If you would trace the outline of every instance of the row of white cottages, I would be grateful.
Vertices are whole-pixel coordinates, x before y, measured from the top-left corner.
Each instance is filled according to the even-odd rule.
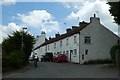
[[[119,37],[105,27],[100,23],[100,18],[96,17],[94,13],[94,17],[91,17],[89,23],[84,22],[84,21],[79,23],[79,26],[72,26],[72,28],[66,29],[66,33],[64,34],[55,34],[55,38],[49,38],[49,40],[46,39],[45,32],[42,32],[40,36],[37,39],[36,43],[34,45],[34,52],[36,52],[38,54],[39,58],[40,59],[42,55],[46,53],[47,52],[52,52],[55,57],[58,54],[64,54],[68,56],[68,61],[75,63],[79,63],[82,64],[86,61],[93,60],[101,59],[102,60],[106,59],[110,59],[110,48],[118,43],[118,39]]]

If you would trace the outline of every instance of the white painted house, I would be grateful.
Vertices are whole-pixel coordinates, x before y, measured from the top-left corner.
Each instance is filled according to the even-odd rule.
[[[34,46],[34,50],[37,54],[38,52],[39,60],[41,57],[41,55],[45,54],[47,52],[52,52],[54,55],[55,56],[58,54],[66,54],[68,57],[68,61],[76,63],[78,63],[82,64],[86,61],[99,59],[103,60],[106,59],[110,59],[110,49],[113,45],[117,45],[119,37],[105,27],[100,23],[100,18],[96,17],[94,13],[94,17],[91,17],[89,23],[85,22],[84,21],[79,23],[79,26],[72,26],[72,28],[66,29],[66,33],[64,34],[54,34],[56,35],[55,38],[49,38],[49,40],[47,40],[45,36],[46,35],[43,31],[41,34],[41,35],[36,42]]]

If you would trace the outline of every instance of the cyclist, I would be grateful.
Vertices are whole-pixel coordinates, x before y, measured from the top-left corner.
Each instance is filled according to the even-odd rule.
[[[37,67],[37,62],[39,59],[38,55],[37,54],[36,52],[33,56],[34,66]]]

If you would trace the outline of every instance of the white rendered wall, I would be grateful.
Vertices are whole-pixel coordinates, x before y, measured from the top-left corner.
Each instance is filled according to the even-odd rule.
[[[45,49],[46,49],[45,47],[47,46],[47,53],[48,52],[52,52],[53,54],[56,53],[57,55],[58,51],[60,53],[61,51],[62,55],[64,50],[66,55],[67,50],[68,52],[68,59],[70,62],[70,50],[73,50],[73,53],[75,48],[77,51],[76,55],[73,54],[75,53],[71,54],[71,62],[79,63],[79,34],[74,34],[76,35],[73,35],[63,39],[62,40],[62,45],[60,48],[60,42],[61,40],[59,41],[54,42],[54,43],[50,43],[50,44],[40,47],[42,48],[42,51],[38,52],[41,54],[39,55],[43,55],[43,53],[46,53]],[[74,36],[76,36],[76,40],[77,40],[75,44],[74,41]],[[66,45],[66,39],[68,38],[68,45]],[[56,44],[56,48],[54,48],[54,44],[55,42]],[[48,45],[49,45],[49,49],[48,50]],[[56,55],[54,55],[54,56],[55,56]],[[41,57],[41,56],[40,56],[40,57]]]
[[[45,34],[41,34],[38,38],[35,39],[37,39],[34,45],[34,49],[35,48],[40,45],[44,43],[45,41]]]
[[[80,56],[81,54],[80,58],[80,62],[83,63],[85,61],[100,59],[111,59],[110,54],[110,48],[115,45],[117,45],[117,43],[118,37],[112,33],[112,32],[107,29],[102,25],[99,23],[99,19],[97,18],[92,18],[94,22],[92,22],[85,28],[80,32]],[[85,44],[84,41],[84,37],[87,36],[91,37],[91,44]],[[85,54],[85,50],[88,50],[88,54],[86,56]],[[82,56],[83,54],[85,58],[83,59],[85,60],[82,60]]]

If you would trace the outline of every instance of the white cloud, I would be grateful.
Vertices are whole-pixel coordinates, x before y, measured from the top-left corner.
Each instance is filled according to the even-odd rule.
[[[27,14],[17,14],[17,16],[14,16],[14,19],[18,19],[22,22],[19,24],[17,24],[13,22],[8,23],[8,25],[4,26],[6,25],[0,25],[0,31],[1,29],[0,33],[1,37],[0,38],[0,42],[2,42],[3,38],[6,38],[9,34],[10,36],[12,32],[16,30],[18,30],[18,31],[22,29],[22,27],[26,27],[28,28],[27,30],[32,36],[33,34],[31,33],[37,33],[35,32],[39,33],[39,31],[45,31],[47,34],[48,35],[52,33],[52,34],[58,32],[60,32],[60,25],[58,21],[54,20],[55,18],[49,13],[45,10],[35,10],[33,11],[32,11]]]
[[[21,26],[16,24],[17,23],[11,22],[6,26],[0,25],[0,43],[1,43],[3,39],[7,37],[9,34],[10,36],[12,32],[17,30],[18,32],[21,28]]]
[[[29,2],[27,1],[32,2],[82,2],[86,0],[16,0],[19,2]]]
[[[1,4],[6,6],[10,5],[14,5],[16,2],[16,0],[1,0],[0,2],[0,6]]]
[[[119,2],[120,0],[106,0],[109,2]]]
[[[79,20],[82,21],[84,20],[85,21],[89,22],[91,15],[92,17],[94,13],[97,13],[96,14],[100,19],[102,24],[109,29],[115,33],[119,32],[118,31],[118,27],[117,24],[113,23],[114,21],[112,16],[110,15],[109,10],[109,5],[105,3],[107,3],[107,1],[103,0],[96,0],[91,2],[89,1],[87,1],[82,4],[78,5],[78,2],[75,6],[75,2],[74,4],[73,2],[74,6],[72,5],[71,9],[73,9],[73,11],[67,16],[66,20],[71,21],[72,21],[78,18],[79,16]],[[98,13],[95,12],[97,12],[98,10]],[[75,7],[77,8],[74,8]],[[74,11],[75,10],[77,11]]]
[[[36,10],[32,11],[27,14],[19,14],[21,13],[17,14],[17,18],[21,20],[22,22],[23,23],[28,26],[32,27],[33,28],[40,29],[42,31],[46,31],[46,33],[54,32],[59,31],[60,31],[60,27],[58,22],[54,20],[55,18],[49,13],[45,10]]]

